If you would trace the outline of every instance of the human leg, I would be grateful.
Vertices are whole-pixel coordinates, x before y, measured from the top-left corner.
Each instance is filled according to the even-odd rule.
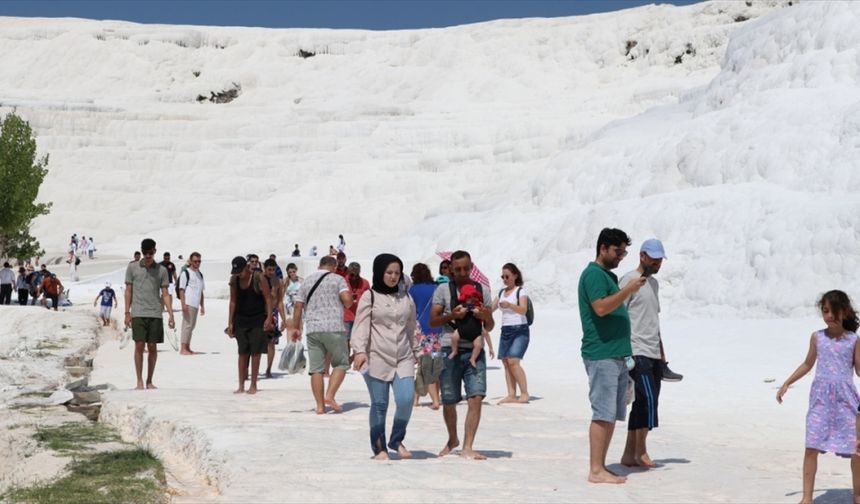
[[[412,413],[412,403],[414,396],[414,377],[400,377],[396,373],[392,384],[394,395],[396,408],[393,421],[392,434],[388,444],[389,448],[397,450],[401,457],[407,458],[411,457],[411,453],[404,449],[402,444],[406,434],[406,430]]]
[[[592,420],[589,429],[590,463],[588,481],[592,483],[604,483],[619,484],[626,482],[626,477],[616,475],[608,471],[605,466],[605,459],[615,426],[615,422]]]
[[[518,400],[519,403],[528,403],[530,400],[530,396],[528,392],[527,378],[526,377],[525,372],[521,365],[521,360],[518,358],[508,358],[510,373],[515,383],[514,388],[515,391],[518,386],[520,391],[520,396]]]
[[[324,366],[325,348],[319,337],[323,333],[307,333],[308,361],[307,369],[310,379],[312,394],[316,403],[316,414],[325,414],[325,409],[323,399],[324,382],[323,377]]]
[[[624,420],[624,393],[626,389],[627,371],[623,359],[611,359],[593,360],[583,359],[589,381],[589,398],[592,409],[592,421],[589,428],[590,462],[588,481],[595,483],[622,483],[627,480],[610,472],[606,467],[606,456],[617,419]],[[620,390],[622,381],[625,383],[624,391]]]
[[[815,479],[817,467],[818,450],[811,448],[806,448],[805,450],[803,466],[803,491],[801,504],[812,504]]]
[[[431,399],[431,409],[438,410],[440,406],[440,399],[439,386],[438,382],[427,385],[428,393]]]
[[[460,445],[457,430],[457,416],[456,405],[462,398],[461,392],[462,374],[463,370],[459,359],[454,360],[450,359],[444,359],[443,367],[439,381],[441,396],[443,407],[443,418],[446,428],[448,434],[448,438],[445,445],[438,455],[441,457],[447,455],[455,448]],[[450,353],[450,348],[443,348],[443,351]]]
[[[314,373],[310,374],[311,389],[316,405],[316,414],[325,414],[325,408],[323,394],[324,386],[323,371],[319,371]]]
[[[193,355],[194,353],[190,348],[190,343],[193,331],[196,326],[196,322],[198,313],[198,308],[189,306],[186,306],[186,310],[183,311],[183,317],[181,331],[181,348],[180,355]]]
[[[514,402],[516,401],[516,383],[510,369],[509,360],[507,357],[502,359],[507,390],[507,395],[496,404],[502,404]],[[501,351],[501,341],[500,343],[500,353]]]
[[[372,377],[368,373],[363,376],[368,389],[371,404],[369,414],[370,437],[371,447],[375,457],[377,457],[384,453],[384,458],[388,458],[386,446],[385,424],[389,398],[389,383]]]
[[[136,387],[137,390],[144,390],[144,384],[142,374],[143,355],[144,351],[145,341],[135,341],[134,360],[137,384]]]
[[[275,339],[270,339],[267,344],[267,364],[265,376],[268,378],[272,378],[272,374],[271,371],[274,360],[275,354]]]
[[[250,379],[251,383],[247,392],[249,394],[256,394],[257,390],[257,380],[259,372],[261,357],[261,353],[252,353],[250,357],[251,361],[251,374]]]
[[[240,353],[238,357],[238,376],[239,384],[237,390],[234,391],[234,393],[245,393],[244,384],[247,378],[249,358],[251,356],[247,353]]]
[[[469,361],[472,366],[476,367],[479,356],[483,350],[483,337],[477,337],[473,342],[473,347],[471,352]]]
[[[153,377],[158,355],[157,354],[157,347],[156,343],[149,343],[148,341],[147,346],[148,355],[147,358],[147,372],[146,389],[157,389],[153,382]]]
[[[465,431],[462,457],[478,460],[483,460],[487,457],[473,450],[473,446],[481,416],[482,402],[486,394],[486,363],[485,354],[481,352],[475,366],[471,366],[471,361],[465,363],[463,359],[458,359],[463,369],[463,380],[468,406],[465,424]]]
[[[259,372],[261,355],[266,349],[267,339],[262,327],[258,326],[248,329],[248,338],[250,350],[250,358],[251,364],[250,379],[251,383],[247,393],[254,394],[257,392],[257,380]]]
[[[344,379],[346,371],[349,366],[349,357],[345,333],[341,332],[335,332],[331,333],[324,333],[324,344],[327,352],[331,357],[332,371],[325,397],[325,403],[332,407],[335,412],[340,413],[342,409],[335,399],[336,394]]]

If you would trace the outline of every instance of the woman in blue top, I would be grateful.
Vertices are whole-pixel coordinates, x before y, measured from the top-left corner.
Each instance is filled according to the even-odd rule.
[[[421,346],[421,356],[419,361],[418,378],[416,382],[416,388],[415,405],[418,405],[419,396],[429,392],[431,399],[431,408],[437,410],[440,406],[440,400],[438,380],[444,362],[441,353],[441,344],[440,340],[441,328],[430,326],[429,320],[433,295],[437,286],[432,277],[432,273],[427,265],[422,263],[418,263],[413,266],[411,277],[413,284],[409,291],[416,307],[416,312],[419,324],[417,337]]]

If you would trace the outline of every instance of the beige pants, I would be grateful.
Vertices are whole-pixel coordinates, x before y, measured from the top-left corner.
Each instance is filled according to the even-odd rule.
[[[196,325],[198,312],[198,308],[190,306],[186,306],[188,313],[187,317],[183,312],[183,316],[181,332],[181,344],[190,344],[192,333]]]

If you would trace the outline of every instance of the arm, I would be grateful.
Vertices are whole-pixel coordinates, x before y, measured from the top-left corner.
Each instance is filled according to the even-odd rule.
[[[495,354],[493,346],[492,338],[488,331],[484,334],[482,334],[482,336],[488,347],[489,354],[491,359],[495,359]]]
[[[854,363],[855,373],[860,377],[860,339],[855,343],[854,354]]]
[[[283,331],[286,329],[287,319],[285,306],[284,302],[285,294],[285,289],[283,283],[278,282],[275,287],[276,289],[276,294],[277,294],[275,303],[281,320],[280,330]],[[201,307],[202,305],[202,299],[201,301]]]
[[[125,315],[125,319],[124,323],[126,327],[130,327],[132,322],[131,311],[133,293],[132,284],[130,283],[126,283],[125,295],[124,297]]]
[[[406,329],[413,355],[417,361],[421,354],[421,343],[416,334],[418,325],[417,316],[417,308],[414,303],[414,299],[409,298],[410,313],[407,316]]]
[[[168,325],[170,329],[175,329],[175,322],[172,307],[172,300],[166,285],[161,287],[161,292],[162,304],[164,308],[168,314]]]
[[[230,338],[234,337],[233,322],[235,316],[237,295],[236,284],[238,281],[237,277],[232,277],[229,283],[230,289],[230,297],[228,313],[228,324],[226,332]]]
[[[95,299],[93,303],[93,306],[97,306],[96,305],[98,301],[101,297],[101,294],[98,294]]]
[[[509,309],[520,315],[525,315],[528,309],[528,295],[521,295],[518,300],[518,304],[513,305],[506,301],[495,301],[499,306],[504,309]]]
[[[293,327],[291,331],[291,335],[290,339],[293,341],[297,341],[301,339],[302,329],[302,318],[304,302],[302,301],[296,301],[294,305],[292,319],[293,323]]]
[[[461,305],[457,305],[452,312],[447,315],[443,315],[444,309],[443,305],[434,304],[431,308],[431,312],[429,322],[432,327],[442,327],[454,320],[461,320],[467,313],[467,309]]]
[[[370,339],[372,306],[368,299],[371,294],[364,293],[359,301],[356,312],[356,315],[350,340],[350,345],[354,353],[353,365],[355,370],[361,370],[365,365],[367,361],[367,355]]]
[[[201,316],[205,315],[205,311],[204,300],[205,297],[203,291],[201,291],[200,296],[200,302],[199,306],[200,314]]]
[[[809,349],[806,357],[804,361],[784,383],[777,392],[776,398],[778,403],[782,403],[782,398],[787,391],[789,386],[807,374],[811,370],[815,363],[817,358],[817,354],[815,342],[815,334],[813,333],[810,339]],[[855,364],[857,361],[857,348],[855,345]]]
[[[347,289],[340,292],[339,294],[341,302],[343,305],[344,309],[348,309],[353,303],[353,297],[352,292],[348,289]]]
[[[639,290],[647,280],[645,277],[640,277],[631,281],[617,292],[602,298],[595,300],[590,304],[595,313],[600,317],[606,316],[615,310],[632,294]]]
[[[272,328],[272,297],[270,288],[267,281],[264,281],[263,275],[260,275],[259,283],[261,292],[263,296],[266,307],[266,317],[262,328],[266,331],[270,331]]]

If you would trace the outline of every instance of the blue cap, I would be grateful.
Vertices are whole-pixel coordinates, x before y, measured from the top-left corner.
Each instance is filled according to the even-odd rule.
[[[655,259],[661,259],[666,258],[665,251],[663,245],[661,241],[657,239],[648,239],[642,243],[640,250],[641,252],[645,252],[650,258]]]

